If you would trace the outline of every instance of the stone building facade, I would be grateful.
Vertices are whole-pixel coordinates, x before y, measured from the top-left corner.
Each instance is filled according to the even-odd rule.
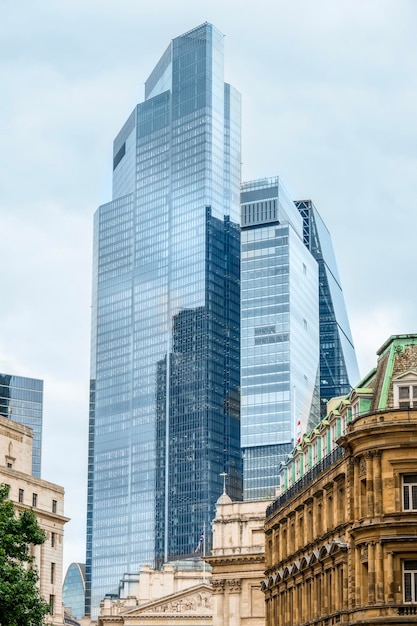
[[[377,367],[346,397],[335,403],[325,419],[298,444],[282,468],[282,493],[266,510],[266,575],[262,583],[266,604],[266,626],[280,626],[350,624],[409,624],[417,622],[417,335],[397,335],[388,339],[378,352]]]
[[[44,544],[31,548],[33,553],[40,578],[39,583],[40,592],[49,604],[51,613],[47,620],[55,625],[64,623],[64,615],[62,603],[62,582],[64,526],[68,519],[64,514],[64,489],[58,485],[36,478],[32,474],[32,448],[33,434],[31,429],[27,427],[0,416],[0,482],[10,485],[9,498],[14,504],[17,511],[31,508],[34,512],[39,524],[46,534],[46,540]]]
[[[165,564],[162,570],[155,570],[147,566],[142,566],[137,576],[126,576],[120,583],[118,597],[106,597],[101,604],[98,626],[141,626],[148,624],[153,626],[172,625],[181,626],[265,626],[264,598],[261,589],[261,582],[264,576],[265,564],[265,541],[264,528],[266,508],[270,501],[234,502],[224,492],[216,504],[216,514],[213,524],[213,546],[210,556],[205,556],[206,572],[201,565],[201,559],[194,561],[195,570],[177,567],[171,563]]]
[[[213,522],[213,546],[210,557],[205,558],[212,568],[213,616],[213,626],[264,626],[265,622],[264,600],[260,584],[264,576],[265,564],[265,541],[264,528],[266,508],[270,501],[254,501],[234,502],[224,493],[219,499],[216,506],[216,516]]]
[[[147,565],[141,566],[139,572],[135,575],[125,575],[120,582],[116,596],[109,595],[101,602],[98,620],[98,626],[143,626],[148,624],[154,626],[181,626],[212,626],[212,591],[210,583],[211,574],[209,566],[199,557],[185,561],[166,563],[161,570],[156,570]]]

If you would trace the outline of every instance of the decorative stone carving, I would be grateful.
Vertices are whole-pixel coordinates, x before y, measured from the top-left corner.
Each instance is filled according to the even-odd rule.
[[[211,595],[207,592],[200,592],[183,598],[165,603],[161,603],[149,608],[146,612],[159,613],[167,613],[171,614],[176,613],[199,613],[203,612],[206,613],[212,610]]]
[[[239,579],[232,579],[226,581],[229,588],[229,593],[240,593],[241,589],[241,580]]]
[[[223,580],[213,580],[212,578],[211,582],[213,593],[214,594],[222,594],[224,593],[225,585],[225,581]]]

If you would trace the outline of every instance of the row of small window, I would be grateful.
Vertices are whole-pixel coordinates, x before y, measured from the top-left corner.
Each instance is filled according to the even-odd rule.
[[[32,493],[32,507],[36,508],[38,505],[38,494],[36,493]],[[18,498],[18,502],[22,504],[24,503],[24,490],[20,488],[19,487]],[[53,499],[52,500],[52,511],[53,513],[57,513],[57,500]]]

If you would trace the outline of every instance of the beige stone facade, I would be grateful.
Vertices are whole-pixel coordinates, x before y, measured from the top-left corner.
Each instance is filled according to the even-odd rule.
[[[216,516],[213,522],[213,548],[210,556],[205,558],[207,570],[202,569],[201,562],[198,570],[167,564],[159,571],[146,566],[141,567],[138,577],[126,577],[121,582],[119,599],[106,598],[101,605],[98,626],[141,626],[145,624],[185,626],[265,626],[264,598],[261,589],[261,582],[264,577],[265,563],[265,548],[264,533],[265,511],[269,502],[234,502],[224,493],[217,502]]]
[[[52,614],[50,618],[54,624],[62,624],[64,620],[62,601],[62,588],[63,546],[64,524],[69,520],[64,515],[64,489],[57,485],[31,476],[32,466],[32,443],[33,437],[31,429],[0,416],[0,482],[10,485],[10,498],[14,503],[17,510],[32,508],[41,527],[46,532],[46,540],[43,545],[33,547],[33,553],[40,578],[39,584],[41,594],[51,606]]]
[[[192,560],[165,564],[162,570],[155,570],[149,566],[142,566],[137,576],[127,576],[121,581],[119,599],[105,598],[101,604],[98,626],[112,626],[117,624],[121,626],[141,626],[147,624],[154,626],[169,625],[212,626],[212,592],[210,582],[211,574],[208,566],[199,559]]]
[[[265,512],[269,501],[243,502],[232,502],[228,495],[224,494],[217,502],[216,516],[213,523],[213,545],[211,556],[206,558],[212,569],[213,609],[213,626],[264,626],[265,620],[264,598],[261,589],[261,582],[264,577],[265,563],[265,538],[264,534]]]
[[[280,626],[350,624],[388,624],[393,625],[417,623],[417,335],[392,336],[379,351],[377,368],[371,372],[349,396],[338,403],[319,426],[303,440],[290,456],[283,472],[284,491],[268,509],[266,521],[266,575],[262,584],[266,602],[266,626]]]

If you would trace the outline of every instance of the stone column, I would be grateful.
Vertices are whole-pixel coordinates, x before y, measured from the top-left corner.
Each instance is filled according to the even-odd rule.
[[[387,572],[388,594],[388,603],[394,603],[395,596],[394,591],[393,565],[393,552],[388,552],[387,557]]]
[[[373,456],[372,452],[366,452],[366,489],[367,503],[367,507],[366,516],[372,518],[374,515],[374,495],[373,472]]]
[[[313,618],[317,618],[318,616],[318,578],[317,573],[313,572],[312,583],[312,608]]]
[[[360,552],[360,548],[356,546],[355,551],[355,606],[359,606],[361,603],[361,567]]]
[[[360,463],[359,459],[355,458],[353,462],[354,464],[354,468],[353,487],[352,491],[353,495],[353,519],[358,520],[361,516],[362,512],[361,511],[361,499],[360,476],[359,471],[360,467]]]
[[[382,515],[382,489],[381,466],[381,451],[377,450],[378,451],[374,451],[373,462],[374,489],[374,515],[378,516]]]
[[[231,580],[227,580],[229,601],[228,608],[228,616],[225,616],[225,626],[240,626],[241,622],[240,609],[241,587],[241,580],[237,579],[233,579]]]
[[[225,580],[213,580],[212,578],[211,583],[213,594],[213,622],[220,626],[226,626],[228,622],[225,622],[224,610],[225,604],[224,600],[225,598]]]
[[[333,573],[335,578],[334,585],[334,594],[332,594],[333,599],[332,606],[332,610],[340,611],[343,605],[343,586],[341,583],[340,576],[341,578],[342,565],[334,566]]]
[[[322,495],[322,513],[321,530],[321,534],[325,534],[328,529],[327,526],[327,497],[327,493],[323,488]]]
[[[325,487],[323,493],[323,499],[326,502],[325,507],[325,530],[330,531],[334,526],[334,502],[333,498],[334,494],[334,483],[328,483]]]
[[[383,561],[382,546],[379,541],[376,545],[376,554],[375,558],[376,564],[376,604],[383,604],[384,600],[384,578]]]
[[[322,607],[321,614],[327,615],[329,612],[329,587],[327,579],[328,575],[323,569],[320,575],[321,579],[322,601]]]
[[[368,600],[369,604],[375,604],[375,543],[369,543],[368,546]]]

